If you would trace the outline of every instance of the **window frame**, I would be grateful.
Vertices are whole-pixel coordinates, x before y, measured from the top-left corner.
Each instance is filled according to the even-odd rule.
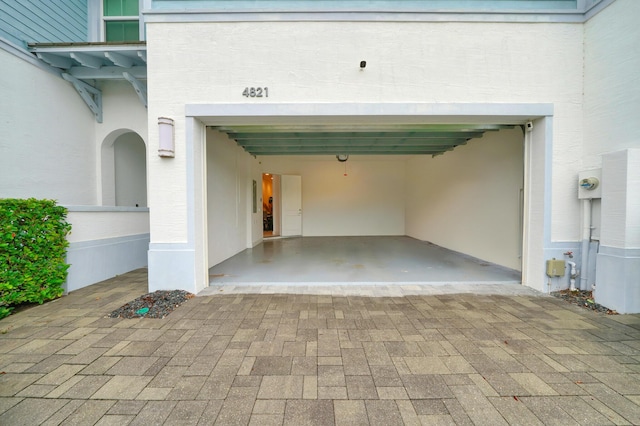
[[[144,22],[141,11],[144,5],[145,0],[138,0],[138,16],[104,16],[104,4],[105,0],[98,0],[97,4],[98,8],[97,12],[98,16],[98,30],[96,35],[94,30],[93,36],[98,36],[100,42],[107,42],[106,37],[106,23],[110,21],[138,21],[138,40],[134,41],[145,41],[145,31]],[[132,42],[132,40],[126,42]]]

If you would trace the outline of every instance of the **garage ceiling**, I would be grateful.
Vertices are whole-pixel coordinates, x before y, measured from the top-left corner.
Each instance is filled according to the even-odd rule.
[[[466,144],[469,140],[482,137],[485,132],[513,128],[513,125],[441,124],[424,124],[378,125],[251,125],[213,126],[213,128],[226,134],[249,153],[255,156],[272,155],[324,155],[328,154],[399,155],[440,155],[457,147]]]

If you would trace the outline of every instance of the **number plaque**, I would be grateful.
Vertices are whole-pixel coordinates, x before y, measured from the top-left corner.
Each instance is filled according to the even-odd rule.
[[[245,87],[245,88],[242,93],[242,96],[249,98],[259,98],[268,97],[268,87]]]

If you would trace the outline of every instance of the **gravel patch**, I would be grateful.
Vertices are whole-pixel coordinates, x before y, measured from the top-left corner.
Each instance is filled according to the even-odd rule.
[[[617,315],[617,312],[599,304],[594,302],[592,291],[584,291],[578,290],[572,291],[568,289],[556,292],[552,292],[551,295],[557,297],[575,305],[598,312],[610,315]]]
[[[164,290],[160,290],[152,293],[145,294],[115,310],[107,316],[111,318],[138,318],[142,317],[149,318],[163,318],[170,314],[172,311],[185,301],[194,297],[193,294],[183,290],[174,290],[168,291]]]

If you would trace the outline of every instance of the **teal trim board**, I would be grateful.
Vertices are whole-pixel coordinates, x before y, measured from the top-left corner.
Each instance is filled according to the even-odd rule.
[[[347,1],[327,0],[314,1],[306,0],[233,0],[152,0],[152,9],[183,11],[191,10],[208,11],[227,11],[240,12],[271,11],[275,12],[292,11],[298,12],[313,11],[367,11],[404,12],[408,11],[425,12],[483,12],[492,11],[496,12],[515,11],[545,11],[549,10],[575,12],[585,12],[601,0],[392,0],[351,0]]]

